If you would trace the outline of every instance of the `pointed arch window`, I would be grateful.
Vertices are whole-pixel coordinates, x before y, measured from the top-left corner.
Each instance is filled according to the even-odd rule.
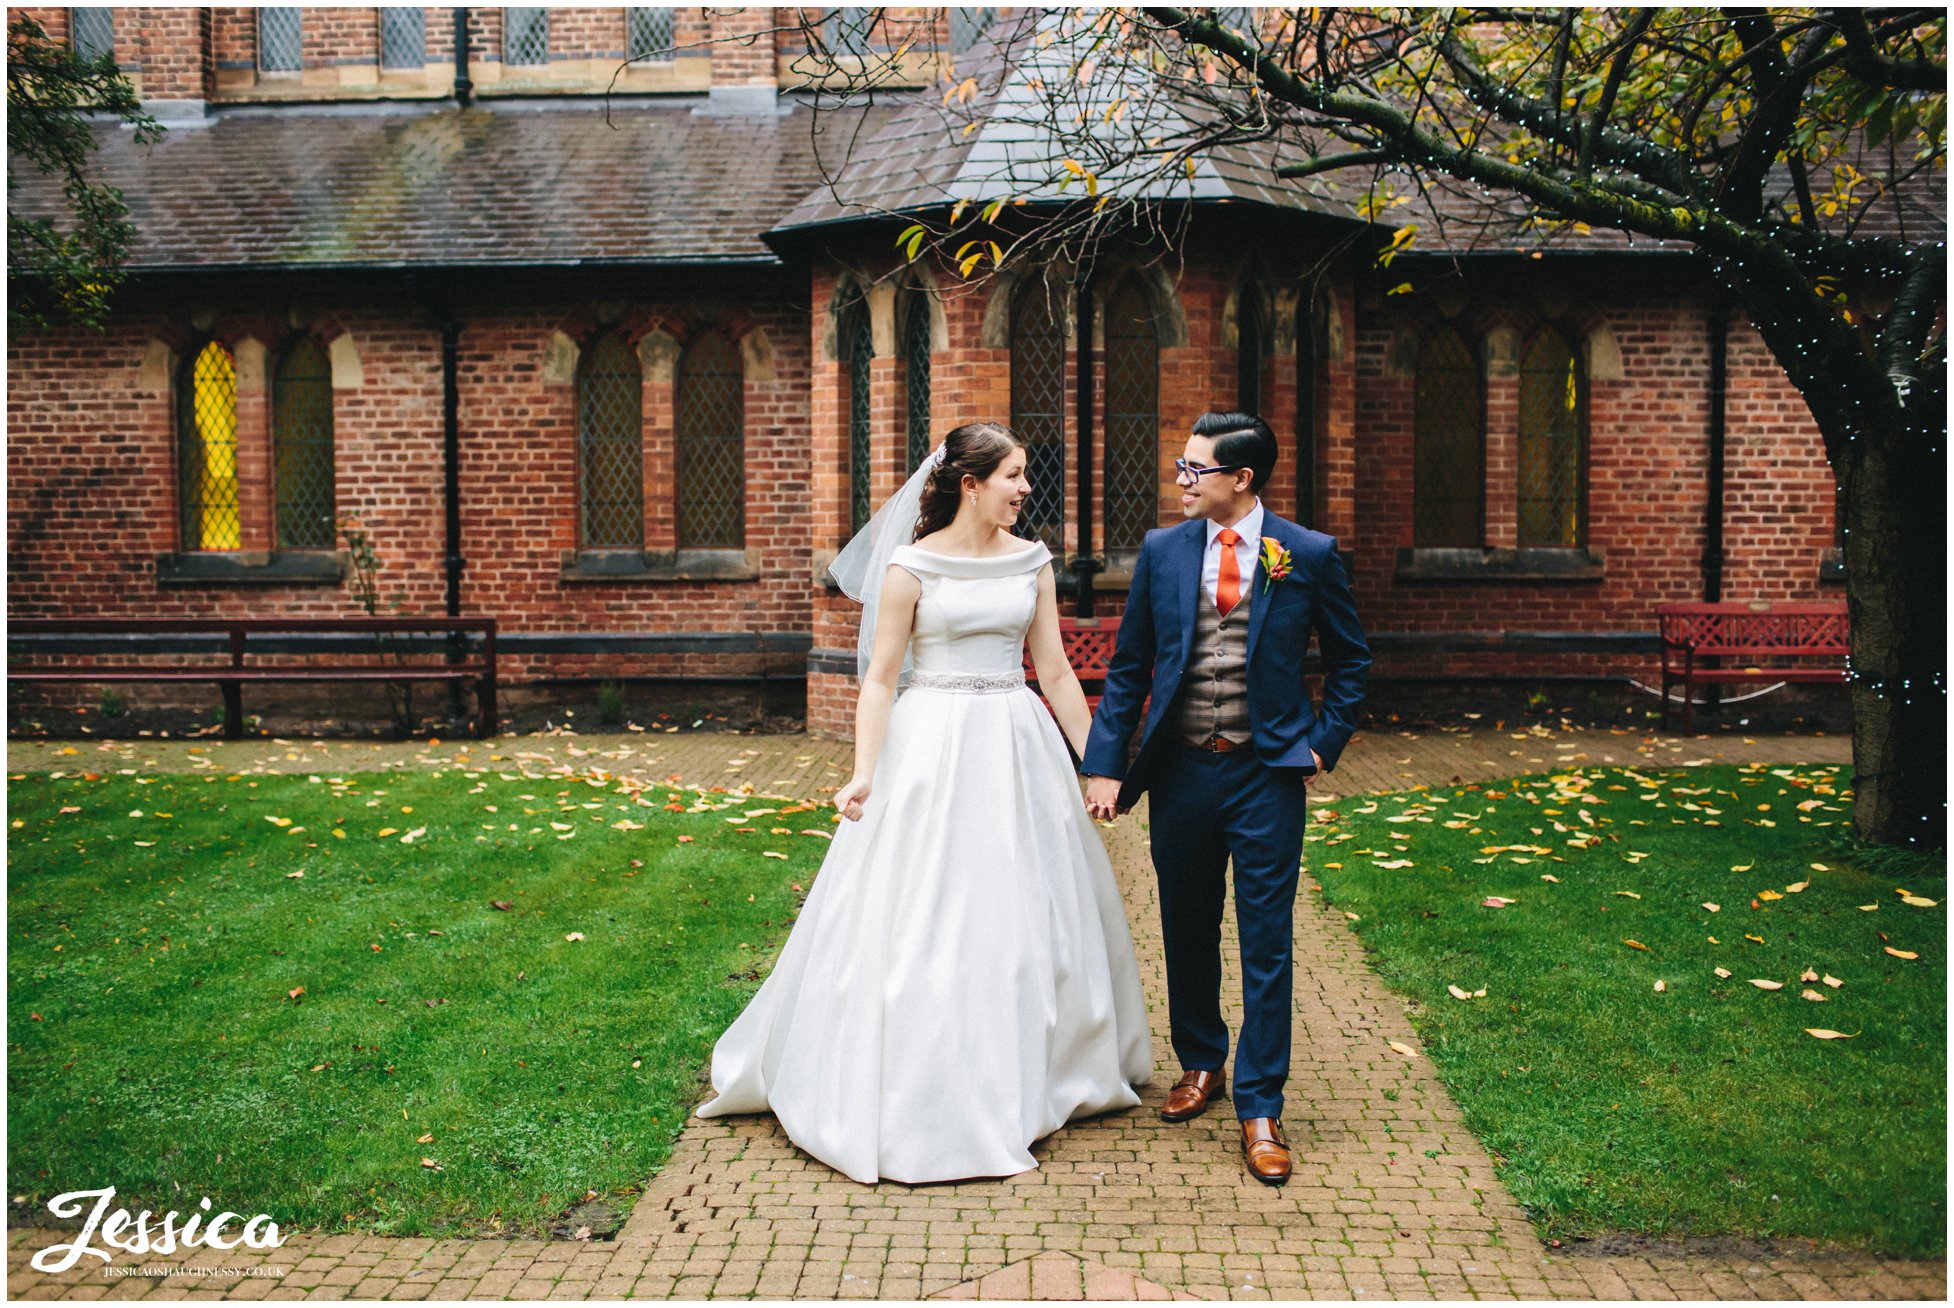
[[[874,349],[872,321],[867,301],[859,301],[847,310],[843,319],[847,346],[849,390],[849,475],[851,531],[859,531],[866,525],[870,515],[872,460],[872,362]]]
[[[235,362],[232,353],[217,341],[208,341],[190,353],[178,374],[177,397],[180,542],[185,551],[239,550],[241,545],[237,468],[237,384]]]
[[[1587,380],[1580,356],[1569,337],[1557,327],[1546,327],[1536,334],[1522,354],[1519,381],[1518,448],[1518,543],[1524,547],[1580,547],[1587,543]]]
[[[903,345],[906,379],[907,466],[911,473],[931,451],[931,386],[932,348],[930,304],[927,291],[919,287],[911,292],[904,322]]]
[[[331,550],[336,542],[333,399],[331,367],[327,351],[313,338],[300,335],[282,351],[271,379],[271,429],[276,547],[285,550]]]
[[[1065,338],[1058,294],[1040,278],[1030,278],[1013,307],[1011,342],[1011,425],[1027,445],[1027,475],[1031,487],[1015,532],[1023,538],[1040,540],[1056,554],[1063,549],[1065,437]]]
[[[675,383],[675,409],[678,456],[678,543],[680,548],[743,549],[745,541],[743,368],[739,349],[725,333],[715,328],[698,333],[680,356]]]
[[[579,486],[582,549],[643,549],[643,374],[636,354],[616,331],[605,331],[582,352],[577,371],[579,427]]]
[[[1445,324],[1423,343],[1417,359],[1414,428],[1414,545],[1421,548],[1474,547],[1483,543],[1485,416],[1483,373],[1478,355],[1456,329]]]
[[[1128,277],[1116,287],[1106,306],[1104,327],[1105,361],[1105,547],[1108,552],[1138,551],[1147,531],[1157,525],[1159,513],[1159,338],[1152,307],[1136,277]]]
[[[1265,383],[1265,360],[1268,352],[1267,339],[1259,298],[1251,287],[1245,284],[1241,287],[1238,297],[1238,383],[1237,406],[1240,412],[1262,417],[1267,391]]]

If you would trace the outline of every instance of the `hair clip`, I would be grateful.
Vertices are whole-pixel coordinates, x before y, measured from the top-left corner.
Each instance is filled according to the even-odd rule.
[[[940,465],[945,461],[947,449],[947,441],[937,447],[933,453],[933,459],[936,464]]]

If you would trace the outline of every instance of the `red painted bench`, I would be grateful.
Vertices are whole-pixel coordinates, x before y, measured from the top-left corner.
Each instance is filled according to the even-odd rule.
[[[1060,632],[1066,657],[1085,690],[1088,710],[1096,711],[1103,692],[1108,667],[1115,648],[1120,619],[1116,617],[1088,619],[1060,617]],[[1028,647],[1024,659],[1024,668],[1028,682],[1035,691],[1038,687],[1035,668]]]
[[[1770,603],[1772,602],[1692,602],[1661,604],[1657,608],[1662,646],[1663,724],[1667,727],[1671,711],[1670,686],[1680,683],[1683,691],[1683,732],[1693,728],[1693,687],[1700,684],[1755,682],[1845,682],[1850,630],[1846,604],[1842,601]],[[1700,661],[1712,657],[1736,662],[1716,667],[1704,667]]]
[[[275,682],[474,682],[478,704],[475,734],[482,739],[497,734],[495,618],[438,618],[348,617],[259,619],[190,618],[182,619],[19,619],[8,624],[9,637],[101,636],[110,638],[196,636],[226,636],[228,656],[222,662],[191,664],[79,661],[56,664],[9,665],[8,681],[47,683],[130,683],[197,682],[218,684],[225,702],[225,734],[233,739],[243,736],[242,685]],[[246,663],[247,639],[250,635],[301,634],[377,639],[372,652],[380,661],[335,666]],[[407,662],[377,644],[379,637],[418,634],[466,638],[471,633],[478,638],[474,657],[450,662],[442,649],[411,652],[419,657]],[[127,658],[145,658],[151,654],[131,643]]]

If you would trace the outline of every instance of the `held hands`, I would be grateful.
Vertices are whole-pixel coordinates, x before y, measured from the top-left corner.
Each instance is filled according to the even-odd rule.
[[[1102,776],[1094,776],[1088,779],[1085,803],[1089,815],[1096,820],[1111,821],[1125,811],[1118,806],[1118,798],[1121,784],[1118,779]]]
[[[859,821],[863,814],[863,805],[870,793],[870,781],[862,778],[852,778],[835,794],[835,803],[837,808],[845,818],[851,821]]]

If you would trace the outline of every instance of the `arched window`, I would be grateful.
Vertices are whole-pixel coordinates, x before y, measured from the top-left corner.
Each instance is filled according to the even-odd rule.
[[[1012,427],[1027,444],[1027,472],[1031,488],[1016,530],[1021,537],[1040,540],[1056,554],[1063,549],[1065,402],[1065,338],[1057,292],[1035,277],[1020,293],[1013,312],[1011,346]]]
[[[234,359],[229,349],[211,340],[189,353],[178,376],[177,401],[180,540],[185,551],[241,549],[237,469],[237,383]]]
[[[1150,303],[1135,276],[1120,282],[1107,304],[1104,323],[1105,431],[1105,546],[1108,551],[1138,551],[1147,531],[1157,525],[1159,514],[1159,431],[1158,334]]]
[[[911,473],[931,451],[931,316],[928,292],[919,287],[911,291],[903,332],[903,350],[906,374],[907,465]]]
[[[698,334],[686,347],[679,361],[675,385],[676,430],[678,453],[678,541],[680,548],[737,549],[744,548],[745,481],[743,427],[743,374],[739,349],[723,332],[710,328]]]
[[[1417,359],[1414,431],[1414,546],[1427,548],[1472,547],[1483,544],[1484,458],[1484,391],[1480,362],[1472,348],[1455,328],[1443,325],[1422,345]]]
[[[331,550],[336,541],[332,372],[327,351],[309,336],[299,336],[282,352],[272,377],[271,428],[276,548],[288,550]]]
[[[636,355],[617,332],[607,330],[582,351],[577,373],[579,428],[579,489],[582,549],[643,549],[643,405],[642,372]]]
[[[1297,521],[1306,526],[1316,526],[1318,510],[1316,498],[1319,451],[1319,403],[1326,390],[1322,372],[1326,355],[1324,344],[1326,324],[1322,310],[1313,303],[1309,287],[1298,301],[1296,327],[1296,363]]]
[[[1578,351],[1562,331],[1549,326],[1535,336],[1522,355],[1519,383],[1518,476],[1518,533],[1520,546],[1577,547],[1586,544],[1587,422],[1587,381]]]
[[[1261,416],[1266,393],[1264,382],[1264,369],[1267,350],[1266,336],[1259,299],[1250,286],[1243,284],[1238,295],[1238,384],[1237,407],[1240,412]]]
[[[849,474],[851,531],[860,531],[870,517],[872,456],[871,376],[873,353],[873,328],[868,303],[859,300],[844,313],[843,322],[847,351],[849,390]]]

